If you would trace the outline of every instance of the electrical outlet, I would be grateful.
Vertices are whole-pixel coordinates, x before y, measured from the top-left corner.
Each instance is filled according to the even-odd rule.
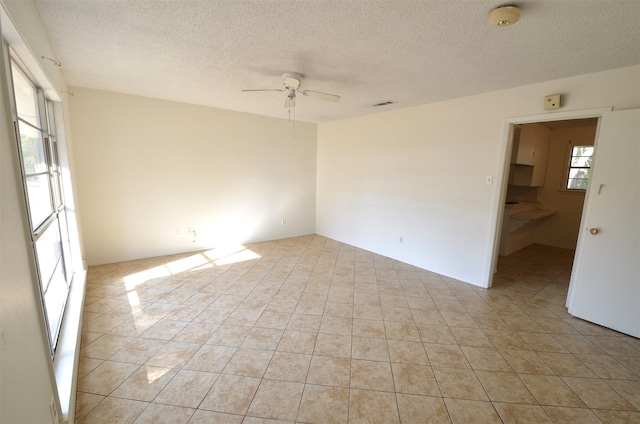
[[[403,237],[400,237],[399,239],[399,243],[402,244],[404,243],[404,241]]]
[[[180,236],[181,232],[182,231],[178,228],[175,229],[175,234],[176,236]]]

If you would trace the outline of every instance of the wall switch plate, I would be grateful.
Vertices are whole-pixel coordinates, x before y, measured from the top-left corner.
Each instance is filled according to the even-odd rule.
[[[545,96],[544,103],[544,109],[547,110],[551,110],[560,108],[561,104],[561,95],[559,94],[553,94],[555,95],[551,95]]]

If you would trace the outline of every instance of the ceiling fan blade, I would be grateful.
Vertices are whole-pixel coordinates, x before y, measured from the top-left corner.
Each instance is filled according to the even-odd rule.
[[[280,92],[285,91],[285,89],[243,89],[242,92]]]
[[[340,96],[332,94],[314,91],[306,90],[305,90],[301,92],[303,95],[318,98],[324,100],[335,102],[337,102],[340,100]]]

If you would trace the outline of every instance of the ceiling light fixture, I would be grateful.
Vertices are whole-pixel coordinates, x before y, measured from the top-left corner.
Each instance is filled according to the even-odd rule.
[[[521,15],[519,8],[515,6],[504,6],[495,9],[491,11],[488,17],[489,22],[492,26],[501,27],[512,25],[516,23],[519,19]]]

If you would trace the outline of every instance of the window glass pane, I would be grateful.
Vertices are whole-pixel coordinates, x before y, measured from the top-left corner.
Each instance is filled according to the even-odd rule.
[[[575,156],[590,156],[589,157],[593,155],[594,147],[592,146],[575,146],[577,147],[573,147],[573,150],[572,155]]]
[[[62,248],[57,220],[50,225],[37,241],[36,244],[37,259],[39,267],[43,290],[44,292],[46,290],[55,269],[62,255]]]
[[[49,180],[49,176],[46,174],[26,177],[26,181],[29,204],[29,208],[31,215],[32,223],[34,231],[39,226],[52,214],[53,210],[50,193],[51,192]]]
[[[31,83],[17,67],[12,64],[12,71],[15,95],[18,117],[32,124],[37,127],[40,127],[38,118],[37,95],[35,87]]]
[[[569,178],[572,179],[578,178],[583,179],[588,179],[590,173],[590,169],[578,168],[574,169],[571,169],[569,173]]]
[[[47,165],[44,146],[40,131],[21,122],[19,124],[21,148],[22,152],[24,165],[26,174],[29,175],[38,173],[47,172]]]
[[[586,190],[586,189],[588,185],[588,180],[584,179],[569,179],[568,181],[567,188],[570,189],[575,189]]]
[[[58,332],[62,319],[68,292],[68,287],[65,280],[64,273],[64,267],[61,260],[52,277],[48,288],[44,295],[45,311],[49,328],[50,342],[52,349],[56,346]]]
[[[591,157],[579,156],[573,156],[571,160],[571,167],[590,167],[591,165],[592,159]]]

